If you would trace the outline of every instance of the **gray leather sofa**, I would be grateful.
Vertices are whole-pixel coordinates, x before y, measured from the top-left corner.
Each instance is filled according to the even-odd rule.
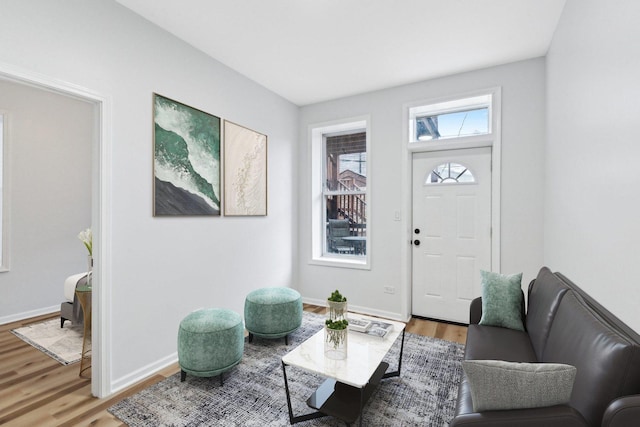
[[[468,379],[464,373],[459,390],[456,414],[450,426],[600,426],[605,427],[640,426],[640,336],[560,273],[553,273],[544,266],[528,288],[528,312],[522,312],[526,332],[478,324],[482,313],[482,304],[479,298],[473,301],[471,307],[471,322],[468,331],[465,353],[466,360],[502,360],[516,362],[561,363],[575,366],[577,371],[569,404],[538,408],[474,412]]]

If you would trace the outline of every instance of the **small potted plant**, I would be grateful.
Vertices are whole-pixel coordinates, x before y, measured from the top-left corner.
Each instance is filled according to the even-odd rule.
[[[328,319],[332,321],[342,320],[346,320],[347,316],[347,298],[342,295],[339,290],[335,290],[330,296],[327,300],[328,312]]]
[[[348,321],[345,319],[335,320],[327,319],[325,323],[325,356],[331,359],[337,359],[335,360],[345,359],[347,355]]]

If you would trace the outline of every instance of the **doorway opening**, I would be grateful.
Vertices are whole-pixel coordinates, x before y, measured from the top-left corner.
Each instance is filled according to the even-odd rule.
[[[110,179],[111,169],[110,148],[111,110],[109,98],[87,89],[33,72],[6,64],[0,64],[0,79],[10,82],[77,99],[93,105],[93,116],[91,146],[91,227],[93,231],[93,257],[94,261],[92,303],[92,394],[97,397],[105,397],[111,391],[109,366],[103,356],[109,352],[110,344],[108,327],[109,323],[108,315],[110,311],[108,305],[110,300],[108,286],[110,273],[110,237],[105,225],[110,223]]]
[[[413,103],[405,105],[405,119],[408,125],[405,129],[405,208],[407,212],[406,227],[408,238],[403,246],[406,297],[403,301],[403,313],[408,317],[413,315],[458,323],[468,323],[470,300],[480,295],[480,269],[500,272],[500,263],[501,109],[501,89],[497,87],[455,96]]]
[[[460,323],[469,323],[469,307],[471,300],[480,294],[480,270],[491,270],[491,147],[460,150],[451,150],[421,153],[414,153],[412,165],[413,172],[412,249],[412,315]]]

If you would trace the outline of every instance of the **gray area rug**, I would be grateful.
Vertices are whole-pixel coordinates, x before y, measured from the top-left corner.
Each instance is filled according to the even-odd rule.
[[[80,361],[83,341],[83,325],[74,326],[71,322],[67,321],[62,329],[60,326],[60,319],[57,318],[11,330],[12,333],[16,336],[64,365],[71,364]]]
[[[281,363],[281,357],[323,327],[324,316],[304,312],[302,327],[289,336],[289,346],[285,346],[284,340],[270,340],[255,338],[252,344],[246,342],[242,362],[224,375],[224,385],[220,386],[218,378],[200,378],[187,375],[185,382],[180,383],[180,373],[176,374],[112,406],[108,411],[132,427],[144,426],[290,426]],[[365,406],[362,425],[371,426],[447,426],[453,417],[460,378],[464,345],[427,337],[406,333],[400,377],[384,379]],[[292,396],[292,404],[295,416],[313,411],[306,406],[306,400],[325,379],[293,367],[287,367],[287,375]],[[300,426],[344,426],[344,423],[330,417],[325,417],[296,424]],[[389,370],[397,369],[401,338],[399,338],[385,359],[390,365]]]

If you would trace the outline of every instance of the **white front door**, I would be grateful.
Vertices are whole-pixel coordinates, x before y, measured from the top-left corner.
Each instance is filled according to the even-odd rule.
[[[468,324],[470,300],[480,295],[480,269],[491,270],[491,148],[475,148],[471,149],[414,153],[413,159],[412,296],[412,314],[420,316]]]

